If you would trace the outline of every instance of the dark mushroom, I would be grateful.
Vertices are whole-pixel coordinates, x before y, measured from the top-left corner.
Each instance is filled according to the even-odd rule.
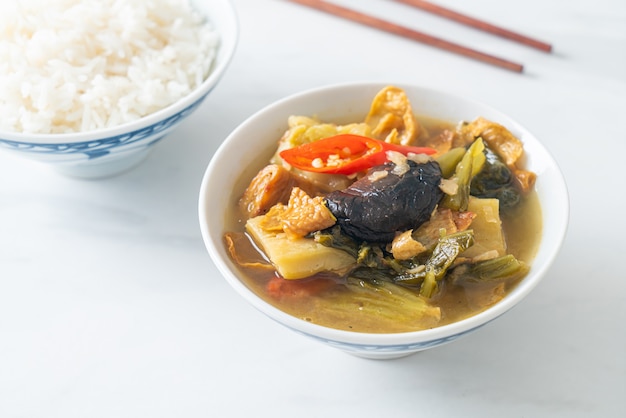
[[[391,162],[370,169],[367,174],[346,189],[330,193],[326,198],[326,205],[337,219],[338,223],[345,234],[359,240],[371,242],[390,242],[394,237],[396,232],[416,228],[428,220],[444,193],[438,188],[442,177],[439,165],[434,160],[421,164],[407,159],[408,171],[398,176],[393,172],[395,164]]]
[[[520,193],[515,184],[515,178],[511,171],[492,150],[485,146],[484,153],[486,157],[485,163],[481,171],[472,179],[470,191],[471,195],[482,198],[497,198],[500,202],[500,206],[503,210],[516,206],[521,198]]]

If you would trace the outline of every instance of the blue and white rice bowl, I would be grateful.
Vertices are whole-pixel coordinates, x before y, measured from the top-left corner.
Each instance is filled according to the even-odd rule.
[[[0,130],[0,151],[7,151],[22,157],[46,164],[61,173],[80,178],[96,178],[114,175],[130,169],[145,159],[153,147],[192,113],[199,108],[205,98],[219,82],[229,65],[235,52],[238,40],[238,23],[236,13],[231,0],[192,0],[193,6],[207,17],[219,39],[219,43],[212,69],[207,78],[199,84],[189,94],[173,103],[155,112],[133,121],[110,127],[82,132],[52,134],[44,133],[25,133]]]
[[[376,83],[353,83],[318,88],[288,97],[261,110],[245,121],[226,138],[209,163],[202,181],[199,196],[199,223],[205,245],[215,265],[235,291],[262,313],[293,331],[356,356],[377,359],[388,359],[400,357],[449,343],[480,328],[499,317],[522,301],[545,276],[559,251],[566,233],[569,216],[569,200],[565,181],[555,160],[535,136],[508,116],[484,104],[443,92],[417,86],[397,84],[407,93],[415,113],[449,121],[472,120],[481,116],[505,126],[524,143],[526,168],[537,174],[536,188],[542,210],[543,228],[540,244],[527,276],[502,300],[479,314],[451,324],[421,331],[383,334],[353,332],[324,327],[290,315],[269,304],[247,287],[236,264],[232,261],[224,244],[223,237],[227,227],[227,213],[232,212],[243,191],[242,179],[251,179],[275,151],[277,140],[287,128],[287,118],[291,115],[315,115],[324,121],[343,123],[362,119],[367,114],[372,97],[388,84]]]

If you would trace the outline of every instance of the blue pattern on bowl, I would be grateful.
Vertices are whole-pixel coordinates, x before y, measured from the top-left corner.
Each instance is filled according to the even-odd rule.
[[[385,345],[371,344],[360,344],[334,340],[311,334],[294,328],[282,323],[282,325],[286,326],[295,332],[346,352],[355,356],[374,359],[390,359],[404,357],[415,353],[421,351],[449,343],[463,336],[473,332],[492,321],[488,321],[477,326],[452,335],[431,340],[406,344]]]
[[[181,111],[167,118],[152,125],[137,130],[112,137],[93,140],[70,143],[33,143],[9,140],[7,139],[0,139],[0,146],[13,151],[26,152],[47,155],[53,155],[84,154],[90,159],[100,158],[109,154],[116,148],[135,144],[146,139],[150,139],[150,141],[142,146],[150,146],[162,138],[166,132],[192,113],[202,102],[206,95]]]

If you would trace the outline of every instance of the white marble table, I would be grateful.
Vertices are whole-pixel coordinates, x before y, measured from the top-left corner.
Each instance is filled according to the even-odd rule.
[[[297,417],[343,416],[360,417],[464,416],[469,417],[626,417],[626,288],[624,206],[626,154],[626,2],[619,0],[584,2],[530,0],[522,2],[439,0],[443,4],[553,43],[554,53],[546,54],[468,29],[387,0],[337,1],[526,64],[525,74],[513,73],[351,23],[281,0],[235,0],[240,17],[241,40],[230,71],[197,113],[158,147],[142,165],[120,176],[96,181],[73,180],[0,152],[0,417]],[[545,280],[522,304],[496,322],[455,343],[395,361],[369,361],[344,354],[294,334],[258,314],[228,287],[209,260],[200,236],[196,212],[199,183],[213,152],[230,131],[256,110],[285,95],[321,85],[368,80],[422,84],[458,93],[494,105],[526,126],[542,140],[562,166],[571,192],[571,225],[562,252]]]

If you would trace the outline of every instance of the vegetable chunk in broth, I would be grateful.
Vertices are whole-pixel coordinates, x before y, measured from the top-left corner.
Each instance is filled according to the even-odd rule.
[[[503,299],[526,274],[539,244],[542,225],[540,204],[534,190],[535,174],[523,168],[523,145],[506,127],[479,117],[473,121],[443,121],[415,114],[403,90],[389,85],[373,98],[368,116],[343,126],[296,114],[288,119],[288,129],[278,141],[276,152],[254,178],[248,179],[224,240],[231,257],[241,270],[246,284],[266,301],[289,314],[320,325],[357,332],[384,333],[408,332],[438,327],[475,315]]]

